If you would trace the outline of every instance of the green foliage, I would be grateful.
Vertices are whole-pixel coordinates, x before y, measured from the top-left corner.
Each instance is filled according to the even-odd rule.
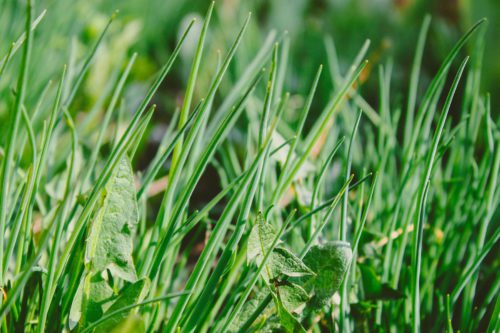
[[[261,264],[263,258],[267,252],[269,252],[271,244],[276,236],[276,232],[271,224],[266,222],[263,217],[262,213],[258,213],[257,220],[252,229],[250,233],[247,245],[247,262],[255,261],[257,265]]]
[[[391,300],[404,298],[404,294],[390,287],[390,285],[386,283],[382,283],[373,268],[369,266],[363,265],[359,265],[363,286],[363,291],[366,300]]]
[[[137,276],[132,257],[132,242],[138,220],[138,213],[135,188],[132,170],[129,159],[125,157],[119,163],[116,169],[103,190],[101,195],[102,199],[94,214],[93,221],[89,225],[89,230],[85,248],[85,272],[81,280],[71,307],[69,328],[73,329],[78,322],[81,327],[85,327],[101,318],[105,314],[142,300],[149,284],[148,279],[142,279],[136,282]],[[105,326],[98,326],[97,331],[103,331],[118,324],[127,317],[127,313],[122,313],[108,319]],[[111,277],[115,279],[122,279],[132,283],[125,286],[115,295],[109,281]]]
[[[102,193],[102,202],[94,214],[93,222],[89,224],[89,230],[86,242],[86,264],[90,266],[89,273],[94,274],[109,270],[112,275],[133,283],[137,278],[132,256],[132,244],[138,221],[138,212],[133,174],[130,163],[127,158],[123,158],[119,163],[115,172],[106,185]]]
[[[280,300],[275,300],[276,305],[278,314],[280,319],[281,326],[286,332],[293,333],[303,333],[307,331],[304,328],[300,323],[288,310]]]
[[[416,1],[377,3],[380,7],[357,0],[348,5],[338,2],[232,1],[222,4],[178,1],[120,2],[120,15],[111,1],[0,1],[0,286],[0,332],[317,332],[410,331],[414,332],[495,331],[498,327],[500,278],[496,252],[500,238],[499,215],[500,136],[495,94],[482,93],[494,72],[485,20],[470,23],[471,13],[449,27],[438,15],[424,15],[427,4]],[[380,31],[365,22],[379,22]],[[418,35],[415,19],[423,24]],[[463,2],[457,8],[464,15]]]
[[[315,277],[306,282],[306,288],[314,292],[314,298],[313,302],[316,306],[326,304],[333,294],[338,291],[352,260],[352,252],[349,244],[340,240],[335,242],[329,242],[325,244],[313,246],[304,258],[304,262],[316,273]]]
[[[135,325],[139,325],[136,321],[142,321],[140,317],[130,316],[132,310],[118,312],[118,310],[125,308],[130,305],[140,303],[146,296],[150,287],[150,283],[148,279],[145,278],[132,283],[125,285],[118,295],[113,303],[106,311],[103,315],[109,315],[109,318],[96,327],[96,332],[106,332],[118,326],[123,322],[123,325],[132,325],[127,323],[130,317],[134,324]],[[103,316],[98,317],[102,318]]]
[[[288,281],[284,281],[279,283],[279,287],[276,288],[279,295],[279,299],[283,307],[290,312],[293,312],[306,303],[310,298],[309,294],[299,285]]]
[[[71,307],[69,321],[69,328],[72,329],[79,323],[79,325],[84,326],[91,322],[95,321],[100,318],[113,301],[113,291],[106,280],[101,275],[97,274],[95,275],[89,275],[82,277]]]
[[[312,275],[314,274],[302,261],[286,248],[278,246],[272,250],[265,270],[263,274],[268,281],[278,276],[283,275],[290,277],[298,277]],[[255,261],[256,265],[260,265],[266,253],[270,252],[273,241],[276,237],[277,233],[270,224],[265,222],[262,214],[259,214],[256,222],[250,234],[248,241],[247,257],[249,261]]]
[[[273,251],[269,264],[270,268],[270,272],[272,276],[276,276],[280,274],[290,277],[300,277],[305,276],[314,275],[310,268],[307,267],[302,261],[286,248],[276,247]]]

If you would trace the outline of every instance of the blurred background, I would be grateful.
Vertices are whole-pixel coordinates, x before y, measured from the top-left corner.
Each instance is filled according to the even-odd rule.
[[[486,34],[486,45],[481,76],[482,90],[491,92],[493,119],[498,118],[496,106],[500,100],[500,1],[488,0],[271,0],[218,0],[210,28],[194,101],[204,96],[216,66],[219,52],[225,53],[250,11],[253,15],[250,25],[220,90],[222,96],[234,83],[262,47],[268,35],[274,32],[278,40],[287,34],[290,42],[290,54],[283,88],[292,94],[292,104],[298,109],[302,104],[318,66],[323,63],[328,69],[327,44],[335,48],[341,73],[345,73],[365,41],[370,40],[368,69],[363,73],[362,95],[376,109],[379,103],[378,65],[392,63],[391,101],[393,109],[405,105],[410,73],[419,30],[426,14],[431,14],[432,21],[425,49],[421,77],[421,88],[426,86],[453,45],[472,24],[482,17],[488,17],[489,23],[480,33]],[[83,61],[100,35],[111,15],[118,9],[118,14],[99,49],[91,68],[73,104],[71,113],[84,114],[99,106],[99,100],[111,86],[133,52],[139,53],[125,92],[125,101],[122,105],[126,112],[133,112],[135,106],[161,65],[165,62],[183,30],[192,18],[198,18],[195,32],[201,25],[210,1],[119,0],[96,1],[36,0],[35,17],[46,8],[47,12],[36,31],[29,87],[30,95],[37,96],[44,90],[49,80],[58,81],[64,63]],[[192,33],[171,73],[154,99],[160,109],[155,115],[149,143],[145,143],[144,152],[146,161],[148,151],[153,151],[177,107],[181,104],[197,37],[197,33]],[[23,32],[25,0],[0,0],[0,56],[6,54],[10,45]],[[0,132],[4,133],[5,120],[12,98],[12,90],[20,56],[16,56],[0,83]],[[311,113],[319,112],[331,96],[333,87],[331,74],[324,70]],[[474,37],[468,44],[461,58],[475,47]]]

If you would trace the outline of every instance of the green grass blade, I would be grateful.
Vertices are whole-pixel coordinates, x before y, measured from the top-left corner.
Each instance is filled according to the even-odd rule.
[[[462,63],[456,75],[445,102],[432,142],[431,149],[428,154],[424,176],[423,180],[420,186],[418,200],[418,214],[414,233],[413,234],[412,257],[412,329],[414,333],[418,333],[420,330],[420,277],[422,249],[424,216],[425,204],[430,183],[432,168],[447,117],[453,98],[468,60],[467,57]]]
[[[17,92],[14,110],[10,120],[9,130],[1,172],[0,212],[0,234],[4,235],[6,222],[8,194],[10,193],[12,169],[12,161],[14,157],[14,151],[18,134],[20,121],[26,92],[27,82],[29,78],[29,68],[32,45],[32,31],[31,26],[32,2],[28,0],[26,12],[26,26],[25,24],[26,41],[24,45],[22,60],[20,66],[17,88]],[[4,257],[4,237],[0,237],[0,286],[4,287],[4,269],[3,265]]]
[[[426,15],[422,24],[418,39],[413,62],[410,80],[410,83],[408,95],[407,109],[405,119],[405,137],[404,135],[405,142],[405,146],[408,144],[413,126],[415,106],[416,105],[418,85],[421,68],[422,59],[425,45],[426,38],[429,28],[431,20],[430,15]]]

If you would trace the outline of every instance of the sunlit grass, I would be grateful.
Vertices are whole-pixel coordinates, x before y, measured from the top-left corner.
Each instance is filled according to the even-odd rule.
[[[250,13],[234,33],[230,47],[212,58],[207,55],[215,3],[209,5],[198,36],[193,36],[195,21],[191,21],[140,99],[131,100],[126,91],[139,55],[132,53],[111,78],[92,112],[80,112],[79,95],[117,14],[112,15],[83,60],[72,57],[61,67],[56,82],[37,92],[29,83],[40,69],[34,66],[32,47],[37,45],[37,27],[43,23],[45,12],[35,13],[28,0],[25,28],[0,62],[0,80],[11,80],[0,96],[8,106],[6,132],[1,134],[0,250],[1,332],[115,331],[119,332],[332,331],[494,331],[499,329],[498,264],[494,254],[500,234],[498,224],[500,149],[498,125],[489,96],[480,90],[484,20],[477,22],[457,41],[428,85],[419,76],[431,19],[426,16],[416,43],[408,93],[402,99],[392,94],[393,61],[378,65],[379,102],[372,106],[361,96],[367,70],[368,40],[345,71],[339,62],[334,38],[325,38],[326,70],[318,63],[315,77],[300,77],[310,88],[293,96],[303,102],[293,105],[286,83],[290,46],[289,35],[270,32],[257,54],[238,54],[254,19]],[[179,108],[153,155],[141,152],[150,134],[156,106],[152,103],[170,77],[185,42],[197,38]],[[314,111],[320,80],[329,80],[333,88],[329,102]],[[246,66],[241,76],[230,78],[232,63]],[[216,193],[207,200],[195,199],[199,192]],[[471,54],[463,57],[465,44],[473,45]],[[145,157],[147,166],[140,172],[136,166]],[[211,68],[209,80],[200,70]],[[207,181],[210,171],[218,176]]]

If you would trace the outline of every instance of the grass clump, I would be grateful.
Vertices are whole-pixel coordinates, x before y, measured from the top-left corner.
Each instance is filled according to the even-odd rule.
[[[39,91],[29,89],[34,71],[32,48],[37,42],[36,32],[44,17],[27,1],[24,33],[14,42],[0,64],[0,82],[8,80],[0,95],[8,106],[1,136],[0,249],[0,325],[3,332],[105,332],[246,332],[263,331],[306,332],[335,331],[495,331],[499,329],[498,264],[495,254],[500,234],[498,224],[500,137],[488,95],[481,92],[478,74],[482,69],[484,19],[476,23],[456,42],[430,82],[423,84],[419,76],[431,17],[424,18],[416,49],[405,104],[391,96],[392,61],[378,66],[379,99],[375,107],[361,96],[372,65],[365,60],[370,42],[365,42],[347,70],[342,71],[333,38],[325,38],[326,70],[320,65],[313,77],[301,77],[310,84],[299,107],[291,102],[299,96],[285,91],[291,38],[271,32],[257,54],[238,53],[253,20],[249,13],[229,47],[207,64],[207,46],[215,5],[211,4],[202,23],[190,22],[144,94],[127,94],[138,55],[132,53],[109,79],[104,90],[88,112],[80,112],[80,94],[117,15],[113,14],[83,59],[72,58],[60,67],[56,82]],[[196,39],[181,104],[153,154],[142,153],[155,122],[155,98],[178,64],[184,46]],[[322,80],[328,80],[333,88],[329,102],[320,108],[314,103]],[[232,63],[247,61],[242,75],[231,79]],[[475,45],[470,56],[460,60],[465,44]],[[205,200],[197,197],[203,192],[211,193]],[[194,25],[199,24],[199,33],[193,38]],[[212,65],[209,79],[203,70]]]

